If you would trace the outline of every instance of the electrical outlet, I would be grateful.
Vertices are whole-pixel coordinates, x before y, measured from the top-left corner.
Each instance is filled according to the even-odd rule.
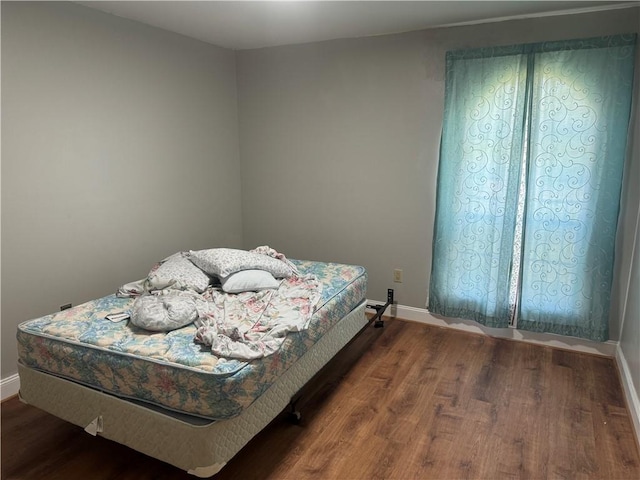
[[[60,311],[61,311],[72,308],[72,304],[70,303],[65,304],[60,306]]]
[[[394,283],[402,283],[403,281],[403,273],[402,269],[394,269],[393,275],[393,279]]]

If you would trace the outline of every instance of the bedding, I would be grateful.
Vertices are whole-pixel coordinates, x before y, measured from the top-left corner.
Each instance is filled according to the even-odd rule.
[[[206,303],[200,296],[188,291],[173,290],[169,289],[154,295],[139,296],[133,303],[129,316],[133,325],[146,330],[159,332],[175,330],[197,321],[200,317],[200,313],[206,309]],[[109,320],[114,316],[108,314]]]
[[[220,357],[250,360],[273,354],[279,350],[283,343],[287,334],[291,332],[301,332],[307,328],[315,307],[321,296],[322,286],[313,275],[288,277],[280,282],[279,289],[257,292],[243,292],[237,295],[211,290],[204,295],[206,310],[195,323],[197,327],[196,341],[211,348],[212,353]]]
[[[207,250],[191,251],[186,255],[194,264],[207,274],[216,276],[221,278],[225,278],[232,274],[243,270],[256,269],[267,271],[277,278],[284,278],[289,277],[295,273],[288,263],[273,256],[257,251],[248,251],[225,248],[216,248]],[[269,247],[257,247],[268,249],[264,251],[270,251]]]
[[[221,281],[222,290],[228,293],[239,293],[249,291],[259,291],[267,289],[275,289],[279,287],[280,283],[271,273],[263,270],[250,269],[234,273],[228,276]]]
[[[53,374],[120,397],[133,399],[170,410],[210,419],[229,419],[239,415],[263,394],[317,342],[366,298],[366,271],[361,267],[331,263],[300,261],[284,261],[271,257],[287,266],[290,272],[298,275],[286,277],[285,288],[280,294],[290,296],[303,303],[289,307],[297,310],[295,319],[283,316],[273,304],[252,320],[241,313],[243,306],[228,312],[227,293],[207,289],[207,309],[218,308],[245,319],[236,324],[237,331],[225,336],[229,339],[247,337],[253,341],[234,345],[225,340],[220,347],[208,348],[220,331],[229,333],[228,326],[213,322],[193,323],[168,331],[151,331],[140,328],[128,321],[112,322],[106,316],[130,310],[140,292],[138,285],[124,289],[130,296],[124,297],[112,295],[51,315],[20,324],[18,331],[19,362],[26,368]],[[255,299],[273,298],[279,289],[247,293]],[[247,350],[244,358],[235,358],[229,346]],[[287,318],[281,324],[264,322],[273,316]],[[310,288],[305,282],[317,282],[317,290]],[[200,327],[200,343],[194,342]]]
[[[179,252],[162,261],[158,266],[154,267],[147,277],[148,290],[162,290],[166,288],[185,290],[193,290],[199,293],[203,293],[210,284],[210,277],[187,258],[184,252]]]

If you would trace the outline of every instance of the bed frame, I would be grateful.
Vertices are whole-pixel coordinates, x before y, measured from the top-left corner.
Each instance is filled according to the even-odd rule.
[[[119,397],[19,364],[21,401],[39,408],[64,420],[82,427],[91,435],[99,435],[166,462],[202,478],[214,475],[252,438],[290,405],[297,392],[334,356],[371,322],[382,327],[382,316],[386,308],[393,303],[393,290],[390,291],[386,305],[365,305],[364,301],[338,322],[320,339],[265,392],[239,415],[227,420],[211,421],[172,412]],[[365,307],[373,308],[377,313],[369,320],[365,314]],[[299,413],[293,410],[294,417],[300,419]]]

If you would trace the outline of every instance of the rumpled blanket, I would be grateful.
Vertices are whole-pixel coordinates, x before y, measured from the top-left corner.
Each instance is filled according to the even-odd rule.
[[[195,341],[211,347],[212,353],[220,357],[251,360],[269,355],[277,351],[281,346],[289,332],[301,331],[307,328],[315,307],[321,296],[322,286],[314,276],[295,276],[283,280],[278,289],[236,294],[229,294],[213,289],[206,292],[203,296],[207,301],[208,311],[195,322],[197,329]]]
[[[298,272],[297,266],[287,259],[285,255],[268,246],[259,246],[249,252],[256,253],[269,256],[282,261],[288,265],[291,269],[295,275],[299,275],[299,270]]]
[[[143,279],[128,283],[119,287],[116,293],[116,296],[122,298],[131,298],[138,297],[145,294],[149,292],[147,284],[147,279]]]
[[[219,357],[247,360],[257,359],[274,353],[280,348],[288,333],[306,329],[322,293],[322,284],[312,275],[300,276],[297,267],[282,254],[267,246],[260,246],[250,252],[271,256],[286,263],[295,275],[282,280],[278,289],[269,289],[256,292],[228,293],[211,286],[201,294],[194,291],[173,289],[171,285],[162,290],[151,290],[148,278],[124,285],[117,292],[118,297],[137,297],[132,313],[132,323],[147,330],[166,331],[191,323],[196,324],[197,332],[193,341],[210,347],[213,354]]]

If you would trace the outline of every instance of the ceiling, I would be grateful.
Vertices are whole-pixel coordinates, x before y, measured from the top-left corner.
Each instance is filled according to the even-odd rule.
[[[491,20],[527,16],[547,15],[576,10],[590,11],[636,5],[640,2],[604,1],[411,1],[251,1],[83,1],[77,3],[201,40],[219,46],[237,50],[347,38],[396,33],[452,24],[485,22]]]

